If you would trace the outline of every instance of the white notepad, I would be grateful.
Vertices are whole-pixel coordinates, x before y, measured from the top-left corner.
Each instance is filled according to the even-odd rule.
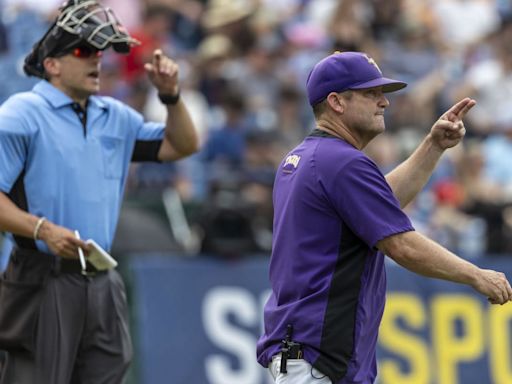
[[[85,242],[90,246],[90,250],[87,259],[96,269],[101,270],[106,270],[114,268],[118,265],[117,261],[92,239],[90,239]]]

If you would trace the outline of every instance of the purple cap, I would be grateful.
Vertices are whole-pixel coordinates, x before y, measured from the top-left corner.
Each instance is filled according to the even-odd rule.
[[[352,89],[362,89],[380,86],[383,86],[383,92],[392,92],[404,88],[407,84],[403,82],[383,77],[381,72],[375,61],[365,53],[357,52],[337,52],[325,58],[316,64],[310,73],[308,77],[306,85],[309,102],[312,106],[323,100],[332,92],[341,92]]]

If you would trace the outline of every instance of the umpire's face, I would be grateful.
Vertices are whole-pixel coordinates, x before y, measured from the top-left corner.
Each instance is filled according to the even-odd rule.
[[[44,60],[45,70],[51,83],[69,96],[74,100],[78,102],[86,100],[90,95],[98,93],[100,88],[100,82],[99,78],[101,63],[100,64],[101,52],[86,46],[82,47],[78,47],[57,57],[49,57]]]

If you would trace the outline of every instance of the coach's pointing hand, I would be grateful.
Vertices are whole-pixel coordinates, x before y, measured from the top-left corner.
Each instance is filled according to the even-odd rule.
[[[447,111],[436,121],[431,130],[430,134],[435,145],[436,145],[442,150],[443,150],[453,147],[459,143],[465,135],[466,131],[463,123],[463,119],[470,109],[476,105],[476,101],[469,98],[465,98],[458,102]]]

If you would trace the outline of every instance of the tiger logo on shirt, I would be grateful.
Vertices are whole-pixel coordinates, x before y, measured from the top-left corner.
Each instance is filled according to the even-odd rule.
[[[296,170],[298,166],[301,159],[302,158],[298,155],[292,154],[288,156],[287,156],[285,160],[282,168],[284,173],[290,173]]]

